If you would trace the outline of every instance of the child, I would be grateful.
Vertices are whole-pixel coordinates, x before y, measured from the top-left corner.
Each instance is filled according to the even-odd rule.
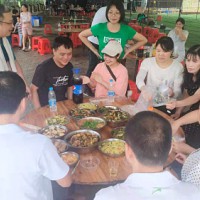
[[[20,21],[20,16],[17,16],[17,23],[15,24],[14,31],[12,32],[16,32],[16,28],[18,30],[19,40],[19,47],[21,50],[22,46],[22,37],[23,39],[22,30],[22,25]]]

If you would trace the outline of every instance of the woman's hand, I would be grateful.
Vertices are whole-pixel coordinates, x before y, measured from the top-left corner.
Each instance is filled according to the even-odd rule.
[[[166,103],[166,108],[172,110],[175,108],[176,108],[176,101],[168,101],[170,102]]]
[[[171,117],[176,120],[177,119],[180,117],[181,113],[181,111],[177,109],[178,110],[174,113],[176,114],[172,114]]]
[[[94,80],[99,83],[101,83],[103,80],[101,75],[97,73],[93,73],[92,75]]]
[[[185,154],[179,153],[175,156],[176,161],[183,165],[187,157]]]
[[[180,126],[181,125],[177,122],[179,121],[173,121],[171,125],[172,127],[172,134],[175,134],[178,130]]]

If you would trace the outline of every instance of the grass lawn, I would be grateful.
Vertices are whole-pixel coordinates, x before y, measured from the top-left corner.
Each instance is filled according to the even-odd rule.
[[[200,14],[198,15],[196,20],[196,14],[183,14],[180,16],[184,18],[186,22],[185,26],[185,30],[187,30],[189,31],[189,35],[186,44],[186,49],[190,48],[192,45],[196,44],[200,44]],[[162,23],[168,27],[173,28],[175,27],[175,22],[178,17],[178,14],[161,14],[162,16]],[[132,13],[131,18],[136,18],[137,14],[136,13]],[[127,18],[130,18],[130,14],[127,13]],[[156,15],[153,17],[156,18]]]

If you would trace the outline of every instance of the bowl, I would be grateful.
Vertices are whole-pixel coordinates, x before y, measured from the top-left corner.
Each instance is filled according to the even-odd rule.
[[[93,116],[95,113],[95,111],[87,109],[83,109],[76,108],[72,109],[71,109],[69,113],[70,116],[76,119],[81,119],[85,117]]]
[[[46,121],[47,125],[67,125],[68,124],[70,120],[67,116],[63,115],[57,115],[46,119]]]
[[[103,117],[106,121],[108,126],[112,127],[113,128],[121,126],[124,126],[128,121],[130,117],[129,113],[126,112],[121,110],[110,110],[110,111],[103,114],[102,119]]]
[[[89,156],[91,157],[81,159],[80,162],[81,167],[82,167],[87,170],[91,171],[95,171],[99,165],[100,163],[100,159],[94,156]]]
[[[88,109],[89,110],[96,111],[98,107],[96,104],[92,103],[88,103],[90,102],[86,103],[82,103],[77,106],[79,109]]]
[[[60,125],[49,125],[51,126],[47,126],[39,130],[38,132],[48,137],[49,138],[62,138],[68,131],[67,127]]]
[[[59,139],[52,139],[51,138],[52,142],[56,148],[58,153],[59,153],[59,154],[67,151],[68,147],[67,143],[63,140]]]
[[[111,134],[113,138],[115,138],[119,139],[124,140],[125,130],[125,126],[120,126],[122,127],[119,127],[112,129]]]
[[[120,108],[115,106],[103,106],[99,108],[98,108],[97,112],[101,114],[105,114],[110,112],[111,111],[116,110],[120,110]]]
[[[77,125],[78,125],[80,129],[86,129],[95,130],[99,130],[103,128],[106,124],[106,121],[103,119],[99,117],[85,117],[87,118],[83,118],[77,121]]]
[[[111,157],[118,157],[124,155],[125,151],[125,141],[118,139],[110,138],[112,139],[107,139],[103,141],[98,144],[98,149],[104,154]]]
[[[84,130],[79,130],[73,131],[67,134],[64,138],[65,142],[66,141],[70,148],[71,148],[75,151],[79,153],[88,153],[93,151],[97,146],[99,141],[100,141],[101,137],[99,133],[95,131],[86,129],[82,129]]]
[[[79,154],[75,153],[77,152],[68,151],[66,152],[60,154],[60,155],[63,160],[67,165],[68,163],[68,166],[73,167],[75,167],[78,162],[80,158]]]

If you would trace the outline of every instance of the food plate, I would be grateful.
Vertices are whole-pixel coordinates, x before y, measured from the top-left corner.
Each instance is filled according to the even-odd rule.
[[[111,132],[112,137],[115,138],[119,139],[124,140],[125,130],[125,126],[121,126],[123,127],[118,127],[113,129]]]
[[[46,120],[48,126],[49,125],[67,125],[69,122],[70,121],[68,117],[63,115],[56,115],[56,116],[49,118]]]
[[[99,143],[98,148],[102,153],[108,156],[112,157],[116,157],[124,155],[125,151],[125,141],[118,139],[117,139],[111,138],[113,139],[108,139],[103,141]]]
[[[113,127],[117,127],[125,125],[128,120],[129,120],[130,116],[127,112],[119,110],[110,110],[110,111],[103,114],[103,117],[106,121],[109,126],[115,128]]]
[[[68,131],[68,130],[65,126],[57,125],[49,125],[51,126],[47,126],[39,130],[39,134],[40,133],[48,137],[49,138],[60,138],[64,136]]]
[[[69,151],[67,152],[65,152],[61,154],[61,157],[65,163],[67,163],[70,167],[74,167],[78,162],[80,158],[79,159],[79,155],[75,152]]]
[[[98,108],[97,112],[101,114],[105,114],[110,112],[111,111],[116,110],[120,110],[120,108],[115,106],[103,106],[99,108]]]
[[[83,109],[75,108],[69,111],[71,112],[69,113],[71,117],[75,118],[76,119],[81,119],[85,117],[93,116],[95,113],[95,111],[87,109]]]
[[[86,129],[82,130],[73,131],[67,134],[64,138],[64,139],[70,147],[74,149],[74,151],[76,151],[80,153],[86,153],[90,152],[95,148],[97,147],[99,140],[100,142],[101,137],[99,133],[95,131]]]
[[[105,126],[106,125],[106,121],[104,119],[97,117],[87,117],[82,119],[81,118],[78,122],[77,120],[77,124],[80,128],[81,129],[99,130]]]
[[[63,140],[59,139],[53,139],[55,138],[51,139],[52,141],[52,142],[56,148],[58,153],[59,153],[59,154],[64,152],[67,151],[68,147],[67,143]]]
[[[92,103],[82,103],[78,105],[78,108],[81,109],[86,109],[96,111],[98,107],[96,104]]]

